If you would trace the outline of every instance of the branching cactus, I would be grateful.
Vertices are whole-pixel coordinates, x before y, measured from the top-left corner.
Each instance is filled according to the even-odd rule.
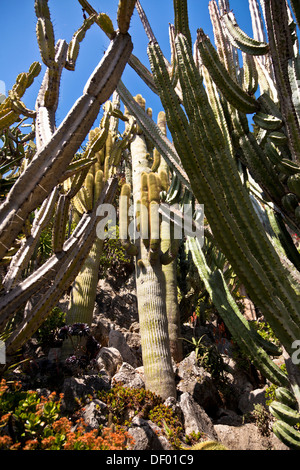
[[[296,189],[299,171],[299,122],[297,116],[297,108],[299,89],[296,83],[298,55],[294,55],[296,47],[296,34],[286,2],[263,1],[269,39],[268,43],[262,31],[262,20],[258,16],[259,6],[255,0],[251,2],[251,12],[255,30],[255,39],[245,34],[239,27],[227,1],[219,1],[221,14],[215,1],[211,0],[209,4],[214,28],[216,49],[202,30],[198,30],[197,40],[193,52],[188,28],[187,2],[174,1],[175,22],[175,36],[172,54],[172,65],[177,64],[179,82],[175,88],[172,72],[155,38],[149,38],[148,54],[155,85],[166,113],[167,122],[178,155],[181,161],[196,199],[204,205],[206,216],[216,242],[229,261],[251,298],[264,315],[288,354],[292,356],[300,331],[299,292],[299,276],[290,274],[293,270],[282,264],[280,255],[267,234],[249,196],[248,188],[253,178],[263,191],[263,196],[294,230],[298,230],[299,201]],[[211,296],[221,310],[223,303],[218,297],[222,281],[216,275],[211,288]],[[240,161],[248,171],[245,185],[239,174]],[[255,129],[253,133],[249,130],[248,114],[254,114]],[[239,66],[238,48],[242,51],[243,67]],[[257,99],[258,86],[264,93]],[[239,322],[237,317],[232,325],[238,328]],[[230,321],[224,311],[223,315],[225,323]],[[299,367],[295,366],[295,375],[299,375]],[[285,46],[281,50],[281,37]],[[228,304],[227,313],[231,310]]]
[[[116,32],[106,53],[84,87],[83,94],[76,102],[60,126],[56,130],[53,113],[53,107],[58,98],[58,90],[60,74],[60,68],[66,64],[67,44],[63,41],[58,41],[55,47],[55,55],[53,63],[53,39],[51,25],[48,12],[48,5],[46,0],[36,1],[36,9],[38,16],[38,34],[43,59],[47,64],[47,71],[42,85],[41,94],[38,98],[37,107],[39,112],[37,118],[37,135],[41,144],[35,156],[17,181],[0,208],[1,231],[0,250],[0,256],[4,255],[20,231],[29,213],[37,207],[59,182],[61,177],[67,169],[74,155],[86,136],[97,116],[101,105],[108,99],[113,92],[120,78],[132,50],[132,43],[129,33]]]
[[[67,239],[65,231],[70,203],[86,179],[89,169],[97,160],[94,154],[103,147],[106,139],[102,134],[91,140],[87,153],[79,160],[74,157],[98,115],[101,105],[107,101],[114,91],[132,51],[132,44],[128,29],[135,2],[120,2],[118,14],[119,31],[111,31],[111,41],[107,51],[85,85],[82,95],[76,102],[59,127],[57,129],[55,118],[59,97],[60,79],[64,68],[74,71],[80,44],[89,28],[95,23],[100,25],[101,15],[92,13],[74,35],[69,46],[63,39],[55,42],[54,31],[47,0],[36,0],[34,5],[37,18],[37,38],[42,60],[47,68],[38,94],[34,111],[27,110],[21,99],[25,91],[41,70],[40,64],[34,63],[27,74],[20,74],[7,99],[2,101],[0,113],[0,127],[7,127],[21,115],[28,116],[34,119],[36,153],[21,161],[19,175],[0,208],[1,229],[0,252],[1,259],[8,253],[13,254],[10,250],[19,234],[22,240],[19,250],[11,259],[3,285],[0,298],[1,330],[6,327],[17,310],[25,307],[26,315],[7,342],[7,351],[12,354],[34,333],[64,292],[74,280],[93,244],[98,219],[97,208],[99,203],[112,202],[117,188],[115,180],[106,178],[98,200],[81,219],[72,235]],[[40,235],[51,219],[54,214],[53,256],[26,278],[22,279],[27,265],[39,241]],[[113,158],[114,168],[107,176],[113,177],[119,162]],[[43,292],[43,296],[37,296],[38,292]],[[107,16],[107,22],[113,24]]]

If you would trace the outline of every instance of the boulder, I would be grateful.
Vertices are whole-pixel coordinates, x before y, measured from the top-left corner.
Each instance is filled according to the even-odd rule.
[[[259,431],[257,427],[254,423],[250,423],[240,426],[232,426],[220,424],[215,425],[214,429],[217,435],[217,439],[230,450],[289,450],[281,441],[280,442],[272,432],[269,436],[263,436]]]
[[[197,403],[201,405],[209,414],[212,413],[221,406],[221,400],[216,386],[211,376],[203,367],[199,367],[197,364],[195,352],[193,351],[190,355],[185,358],[178,366],[177,374],[179,379],[177,386],[177,391],[184,393],[189,393]]]
[[[87,404],[84,408],[82,416],[84,420],[88,427],[87,430],[96,429],[98,430],[100,425],[105,425],[106,421],[107,405],[100,400],[96,399]]]
[[[182,411],[185,431],[185,435],[189,435],[193,433],[204,433],[208,439],[213,440],[217,440],[217,435],[211,420],[204,410],[193,398],[189,393],[185,392],[179,397],[179,401],[180,407]]]
[[[93,395],[95,392],[103,390],[110,390],[110,383],[106,375],[101,377],[97,375],[86,375],[88,376],[76,377],[67,377],[64,381],[62,388],[63,397],[62,404],[62,408],[67,411],[72,411],[76,408],[78,400],[83,397],[87,395]]]
[[[136,355],[128,345],[124,335],[120,330],[111,330],[109,334],[109,339],[108,346],[117,349],[120,353],[124,361],[128,363],[134,367],[137,367],[141,365],[141,364]]]
[[[116,348],[110,347],[102,347],[97,355],[96,360],[97,367],[100,373],[107,374],[110,379],[113,377],[123,363],[123,359],[120,353]]]
[[[138,389],[145,388],[145,384],[141,374],[129,364],[125,362],[124,362],[117,373],[116,373],[112,379],[111,385],[113,386],[117,383],[121,384],[125,387]]]
[[[146,420],[136,416],[132,419],[131,426],[128,431],[134,440],[133,450],[173,450],[172,446],[170,444],[165,436],[159,435],[161,432],[160,428],[150,420]]]
[[[254,405],[259,404],[265,406],[266,404],[266,397],[265,395],[266,391],[266,387],[249,391],[246,391],[243,393],[241,395],[238,402],[238,407],[240,411],[244,414],[246,414],[251,413],[254,409]]]

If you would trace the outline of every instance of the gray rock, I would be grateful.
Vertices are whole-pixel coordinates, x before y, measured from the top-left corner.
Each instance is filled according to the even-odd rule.
[[[189,393],[194,399],[198,403],[207,411],[215,411],[221,404],[221,400],[217,389],[210,375],[203,367],[199,367],[197,364],[195,352],[194,351],[179,364],[177,374],[180,380],[177,385],[177,391],[184,393]]]
[[[113,387],[115,383],[119,383],[123,384],[123,386],[130,388],[136,388],[138,389],[145,388],[145,384],[142,377],[140,373],[129,364],[125,362],[124,362],[117,373],[114,376],[111,383]]]
[[[104,347],[100,349],[100,350],[96,358],[96,362],[98,370],[107,374],[111,378],[114,376],[122,364],[123,363],[123,359],[120,353],[116,348],[110,347]]]
[[[180,396],[179,401],[180,406],[182,411],[184,420],[185,434],[188,435],[192,434],[193,432],[198,433],[200,432],[206,434],[208,438],[212,440],[216,440],[217,436],[213,425],[211,420],[204,410],[193,398],[189,393],[185,392]]]
[[[110,386],[110,382],[107,376],[100,377],[97,375],[86,375],[88,376],[76,377],[69,377],[65,379],[62,388],[63,397],[62,404],[62,408],[67,411],[72,411],[76,408],[78,399],[79,399],[86,395],[92,395],[96,392],[102,390],[109,390]]]
[[[123,361],[128,363],[134,367],[137,367],[141,365],[138,360],[136,356],[127,343],[124,335],[121,331],[117,330],[111,330],[109,334],[109,347],[113,347],[119,351],[123,359]]]
[[[131,423],[131,427],[128,431],[134,440],[133,450],[172,450],[172,447],[165,436],[159,435],[161,429],[151,421],[143,419],[139,417],[134,417]]]
[[[251,391],[247,391],[242,394],[238,402],[238,407],[240,411],[244,414],[250,413],[254,410],[254,406],[257,404],[261,404],[261,405],[265,406],[266,402],[265,391],[266,393],[266,387],[262,389],[256,389]]]
[[[99,425],[104,425],[106,422],[106,416],[105,416],[107,409],[107,405],[101,401],[96,399],[89,403],[84,407],[83,416],[83,418],[85,422],[88,426],[88,430],[95,429],[99,429]]]
[[[225,445],[230,450],[288,450],[288,448],[275,437],[271,432],[270,436],[263,436],[253,422],[240,426],[233,426],[218,424],[214,426],[218,441]]]

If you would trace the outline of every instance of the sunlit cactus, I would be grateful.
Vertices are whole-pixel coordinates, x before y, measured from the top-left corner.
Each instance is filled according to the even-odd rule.
[[[100,108],[110,97],[114,91],[132,51],[133,46],[128,30],[134,4],[120,3],[119,18],[123,29],[112,34],[109,47],[88,80],[80,97],[58,127],[56,125],[56,112],[58,104],[61,75],[65,69],[74,70],[80,44],[89,28],[94,24],[99,25],[99,15],[92,12],[73,37],[69,45],[63,40],[56,41],[48,0],[36,0],[34,6],[37,19],[36,33],[42,61],[47,68],[37,97],[34,111],[28,110],[20,99],[42,69],[39,63],[33,63],[28,72],[19,75],[9,95],[0,105],[0,129],[8,127],[22,115],[34,119],[35,139],[35,153],[20,163],[20,172],[0,208],[0,257],[11,256],[16,237],[21,236],[22,240],[19,249],[11,259],[3,285],[2,295],[0,299],[1,321],[1,331],[6,327],[16,311],[25,305],[27,318],[22,320],[7,342],[7,351],[12,355],[33,334],[55,305],[61,296],[74,280],[92,246],[95,237],[97,221],[97,202],[90,205],[88,212],[80,221],[69,238],[65,231],[69,221],[69,209],[71,201],[79,191],[84,181],[90,178],[89,168],[95,163],[95,155],[105,143],[106,137],[98,134],[90,143],[89,150],[79,161],[75,156],[99,114]],[[27,278],[22,279],[32,255],[38,245],[41,232],[54,215],[54,230],[52,244],[53,256]],[[117,188],[117,183],[107,178],[104,185],[99,181],[97,188],[97,201],[112,202]],[[113,177],[119,164],[120,152],[116,152],[113,162],[114,167],[108,176]],[[45,294],[42,299],[34,295],[42,289]],[[71,185],[62,189],[68,179]],[[87,219],[91,223],[86,227]]]

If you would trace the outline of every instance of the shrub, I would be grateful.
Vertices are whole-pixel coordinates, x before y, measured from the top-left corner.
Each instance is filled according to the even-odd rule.
[[[87,426],[81,418],[74,422],[69,416],[62,416],[61,407],[61,401],[64,395],[57,396],[55,392],[51,393],[48,397],[41,396],[35,391],[24,391],[18,382],[9,384],[3,379],[0,384],[0,450],[125,450],[133,444],[133,438],[127,433],[126,429],[121,427],[117,430],[106,428],[97,430],[87,431]]]

